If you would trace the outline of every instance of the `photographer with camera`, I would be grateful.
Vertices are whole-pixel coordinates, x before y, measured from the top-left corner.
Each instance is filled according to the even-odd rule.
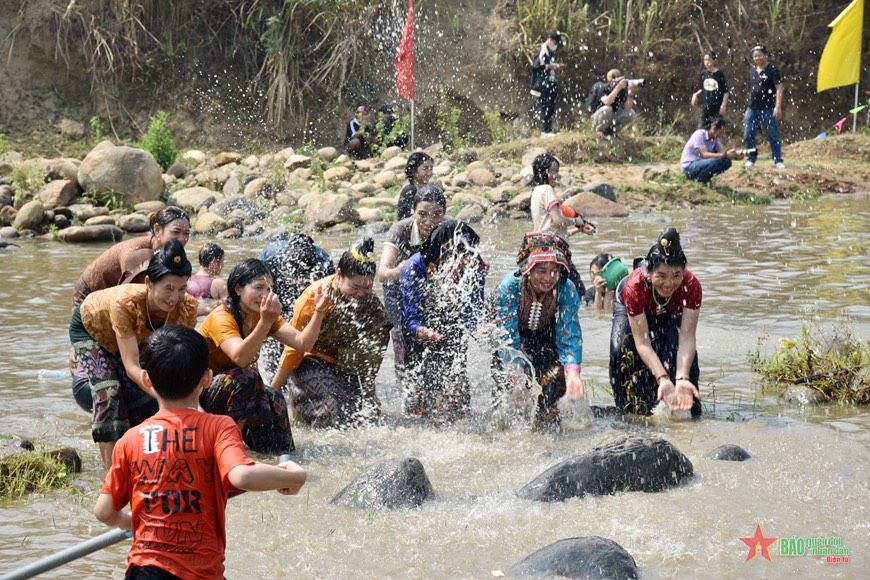
[[[715,176],[729,169],[734,159],[742,159],[746,151],[730,149],[726,151],[719,139],[728,123],[722,117],[716,117],[707,123],[704,128],[695,131],[686,144],[682,153],[680,163],[681,169],[688,179],[698,181],[706,184]]]
[[[606,82],[600,81],[593,86],[585,102],[586,111],[591,115],[591,123],[598,137],[603,137],[607,135],[615,135],[634,120],[637,114],[633,109],[634,105],[634,90],[645,85],[644,79],[628,79],[623,76],[619,69],[611,69],[606,75]]]

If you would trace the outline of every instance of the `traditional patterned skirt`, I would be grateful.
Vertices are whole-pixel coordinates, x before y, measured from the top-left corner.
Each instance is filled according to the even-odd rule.
[[[158,409],[157,401],[145,392],[127,376],[120,354],[113,354],[103,348],[88,334],[83,325],[78,308],[74,312],[70,325],[70,339],[77,357],[78,363],[88,377],[93,404],[92,437],[95,442],[116,442],[131,427],[139,424],[156,413]]]
[[[256,364],[244,367],[230,369],[223,373],[215,375],[209,388],[204,390],[200,398],[200,403],[204,410],[212,414],[229,416],[237,422],[244,420],[243,437],[246,444],[253,450],[262,453],[280,454],[295,450],[289,419],[286,401],[283,395],[270,387],[265,387]]]
[[[628,316],[622,298],[624,280],[616,289],[613,307],[609,370],[610,380],[616,407],[625,412],[645,415],[650,414],[657,403],[658,388],[655,378],[639,355],[631,330]],[[675,379],[682,313],[664,313],[647,317],[652,348],[659,358],[672,381]],[[689,380],[697,387],[700,374],[697,351],[689,373]],[[701,416],[701,404],[696,398],[690,411],[693,416]]]
[[[560,360],[556,343],[555,324],[550,324],[542,328],[534,331],[520,327],[519,332],[522,351],[530,361],[534,368],[526,371],[532,372],[536,382],[541,385],[541,392],[537,400],[537,410],[553,409],[560,398],[566,394],[566,382],[563,365]],[[508,387],[508,382],[504,374],[502,362],[496,353],[493,360],[493,374],[495,381],[494,404],[499,402],[502,397],[501,390]]]
[[[363,422],[363,393],[364,385],[358,376],[341,372],[336,366],[316,356],[306,356],[295,370],[291,372],[289,385],[295,417],[310,426],[319,428],[338,427],[349,427]]]

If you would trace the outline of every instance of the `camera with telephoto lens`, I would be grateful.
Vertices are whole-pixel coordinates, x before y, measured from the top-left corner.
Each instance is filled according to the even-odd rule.
[[[751,156],[756,154],[757,152],[757,148],[748,148],[746,149],[741,149],[735,150],[735,154],[738,156]]]
[[[644,87],[646,83],[645,78],[635,79],[629,79],[625,77],[619,77],[614,79],[617,84],[623,80],[627,82],[628,86],[635,87]]]

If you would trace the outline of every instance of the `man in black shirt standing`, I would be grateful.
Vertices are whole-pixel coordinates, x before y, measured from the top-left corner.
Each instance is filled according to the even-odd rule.
[[[564,44],[559,32],[555,31],[550,33],[533,59],[531,75],[531,93],[540,99],[541,137],[548,137],[553,136],[552,120],[555,109],[555,102],[558,91],[558,82],[555,73],[564,69],[567,64],[554,62],[555,51]]]
[[[587,112],[591,114],[590,121],[599,138],[607,135],[616,134],[633,121],[637,114],[633,109],[634,105],[634,88],[618,69],[611,69],[606,76],[606,82],[600,81],[595,83],[586,99],[585,104]]]
[[[766,47],[760,45],[752,48],[752,58],[755,65],[750,68],[749,76],[750,100],[743,119],[744,135],[744,149],[752,149],[756,148],[756,135],[759,125],[763,123],[770,143],[772,155],[776,168],[782,169],[786,168],[781,155],[781,140],[779,134],[777,121],[781,118],[784,87],[781,75],[777,68],[768,62],[768,52]],[[756,161],[756,154],[751,154],[746,162],[746,167],[752,167]]]

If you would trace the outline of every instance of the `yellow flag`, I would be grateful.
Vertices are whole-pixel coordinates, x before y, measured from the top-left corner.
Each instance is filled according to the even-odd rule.
[[[819,65],[817,84],[817,92],[837,87],[859,83],[864,7],[864,0],[853,0],[851,4],[835,19],[829,25],[832,31],[823,51]]]

